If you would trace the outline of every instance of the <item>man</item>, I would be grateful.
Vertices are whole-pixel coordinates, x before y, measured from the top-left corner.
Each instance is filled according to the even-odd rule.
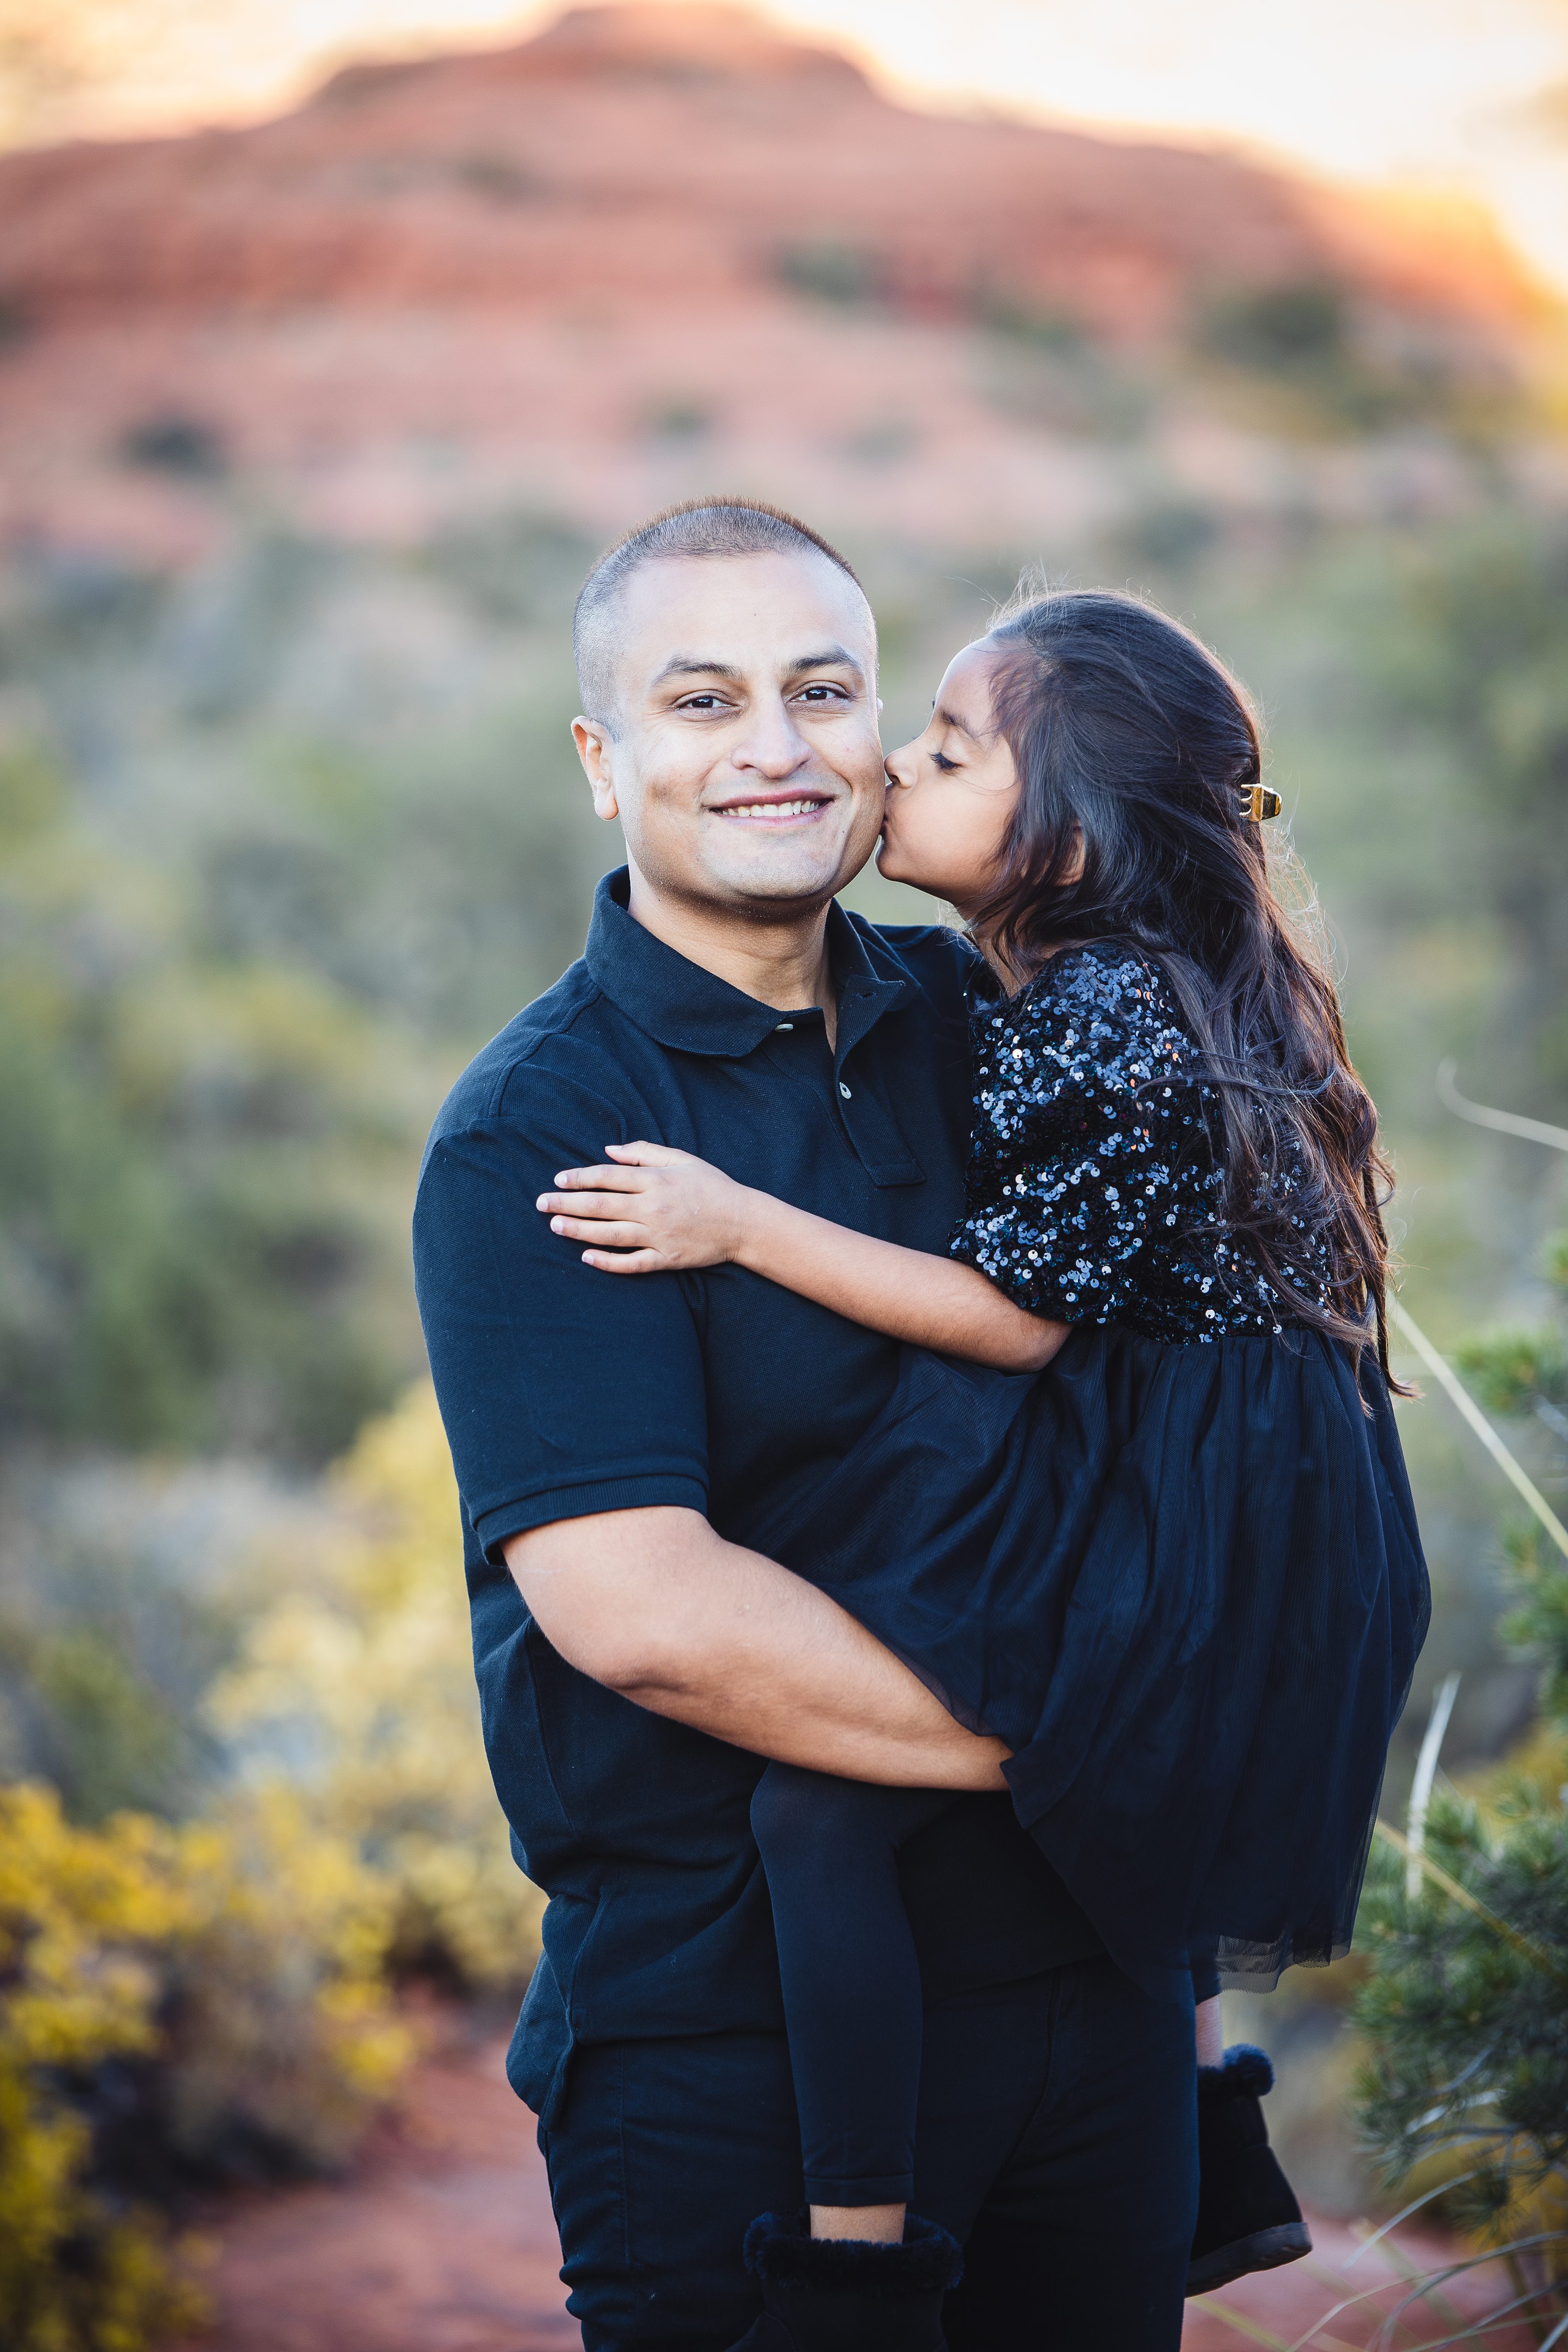
[[[893,1386],[896,1346],[731,1266],[623,1282],[591,1270],[533,1206],[559,1172],[639,1136],[689,1150],[842,1224],[940,1252],[959,1211],[970,1112],[962,940],[942,929],[879,932],[833,904],[876,843],[883,802],[873,618],[848,564],[805,527],[763,506],[732,501],[677,509],[633,534],[597,565],[579,599],[575,640],[584,712],[573,730],[599,815],[622,824],[629,864],[599,886],[585,957],[475,1059],[437,1119],[421,1180],[415,1240],[422,1314],[459,1482],[485,1738],[521,1864],[550,1894],[543,1948],[508,2061],[512,2084],[539,2115],[571,2297],[591,2352],[725,2352],[759,2310],[741,2247],[753,2215],[801,2204],[801,2170],[768,1902],[747,1811],[764,1756],[853,1777],[969,1791],[905,1852],[902,1877],[928,1999],[916,2208],[965,2244],[967,2270],[944,2313],[952,2352],[1175,2346],[1194,2201],[1192,2020],[1133,1993],[1010,1812],[994,1744],[963,1731],[912,1675],[816,1590],[744,1547],[763,1502],[820,1476],[872,1421]]]

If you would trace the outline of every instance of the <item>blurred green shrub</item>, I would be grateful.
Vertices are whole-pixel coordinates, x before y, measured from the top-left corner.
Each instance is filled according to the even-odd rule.
[[[299,1563],[278,1562],[276,1574],[292,1584],[248,1624],[238,1660],[213,1692],[211,1718],[249,1780],[267,1787],[286,1781],[324,1831],[347,1840],[387,1887],[392,1911],[388,1960],[395,1973],[418,1974],[455,1990],[518,1990],[536,1959],[542,1898],[519,1873],[489,1776],[479,1726],[468,1618],[457,1562],[458,1506],[447,1447],[431,1390],[421,1384],[396,1411],[368,1426],[334,1482],[347,1517],[300,1582]]]
[[[1468,1340],[1458,1351],[1458,1365],[1467,1373],[1482,1404],[1500,1415],[1520,1415],[1542,1400],[1550,1403],[1568,1402],[1568,1353],[1561,1335],[1547,1326],[1497,1330]]]
[[[1205,340],[1219,354],[1247,366],[1293,373],[1343,364],[1348,344],[1347,304],[1343,289],[1331,280],[1301,279],[1225,292],[1211,299],[1205,316]]]
[[[108,858],[73,820],[63,778],[35,746],[0,752],[0,1086],[8,1108],[0,1139],[0,1413],[15,1426],[128,1444],[213,1444],[240,1436],[308,1452],[342,1443],[395,1381],[374,1294],[391,1230],[378,1230],[375,1202],[401,1139],[385,1112],[381,1045],[361,1014],[304,975],[265,965],[203,965],[181,937],[177,902],[153,872]]]
[[[1425,2181],[1442,2193],[1449,2214],[1485,2243],[1527,2250],[1559,2296],[1568,2294],[1568,1815],[1556,1787],[1518,1778],[1491,1810],[1446,1795],[1433,1801],[1425,1843],[1429,1857],[1484,1907],[1485,1916],[1425,1883],[1414,1900],[1406,1894],[1404,1861],[1375,1846],[1357,1929],[1371,1963],[1351,2014],[1370,2052],[1358,2081],[1358,2114],[1366,2137],[1391,2182]],[[1547,1769],[1568,1776],[1568,1750],[1558,1739]]]
[[[1501,512],[1410,546],[1396,569],[1394,597],[1364,646],[1365,672],[1406,757],[1414,750],[1444,772],[1458,767],[1479,823],[1464,877],[1473,906],[1494,916],[1510,944],[1511,970],[1483,1040],[1492,1070],[1518,1090],[1531,1089],[1542,1118],[1553,1118],[1568,1098],[1568,529],[1556,518],[1538,520]]]
[[[1521,1598],[1503,1633],[1546,1667],[1540,1727],[1474,1797],[1444,1791],[1432,1801],[1424,1851],[1476,1907],[1424,1877],[1412,1896],[1404,1858],[1375,1843],[1356,1930],[1368,1967],[1350,2013],[1368,2053],[1357,2082],[1358,2116],[1365,2140],[1388,2181],[1442,2198],[1446,2212],[1483,2247],[1503,2251],[1521,2294],[1534,2287],[1537,2334],[1568,2315],[1568,1576],[1559,1555],[1534,1533],[1510,1546]]]
[[[180,1819],[202,1809],[222,1769],[222,1754],[200,1714],[206,1689],[232,1655],[237,1633],[236,1590],[260,1527],[314,1520],[320,1509],[299,1483],[235,1462],[201,1469],[163,1463],[42,1460],[13,1461],[0,1528],[0,1780],[46,1780],[59,1791],[68,1819],[89,1826],[127,1807]]]
[[[840,309],[874,308],[884,297],[886,271],[879,256],[847,239],[819,238],[784,245],[775,257],[775,273],[780,282],[789,289]]]
[[[1568,1729],[1568,1566],[1533,1519],[1505,1529],[1502,1545],[1517,1601],[1498,1630],[1506,1643],[1545,1670],[1539,1707],[1544,1719]],[[1561,1311],[1553,1321],[1536,1327],[1480,1335],[1461,1346],[1457,1357],[1484,1406],[1501,1416],[1535,1415],[1561,1445],[1568,1444],[1568,1339]],[[1543,1253],[1545,1273],[1568,1309],[1568,1233],[1550,1236]]]
[[[47,1731],[42,1746],[69,1816],[94,1824],[127,1806],[167,1812],[181,1809],[187,1743],[175,1716],[106,1630],[94,1623],[68,1623],[13,1642]]]
[[[1092,340],[1083,320],[1075,313],[1054,305],[1044,305],[1031,296],[990,279],[981,279],[971,291],[971,305],[978,321],[992,331],[1047,351],[1071,355],[1084,352]]]
[[[388,1921],[384,1894],[343,1843],[326,1840],[276,1794],[179,1830],[127,1813],[96,1832],[68,1825],[53,1791],[34,1784],[0,1789],[0,2340],[13,2352],[133,2352],[199,2320],[202,2300],[156,2210],[184,2179],[334,2165],[394,2084],[410,2050],[380,1979]]]
[[[1537,1727],[1523,1748],[1469,1797],[1447,1791],[1434,1800],[1425,1829],[1425,1855],[1447,1875],[1447,1885],[1408,1872],[1405,1859],[1375,1844],[1358,1924],[1369,1965],[1351,2013],[1369,2052],[1357,2086],[1361,2126],[1386,2177],[1442,2195],[1447,2210],[1485,2245],[1503,2248],[1542,2341],[1552,2319],[1568,2332],[1568,1564],[1534,1519],[1504,1537],[1516,1605],[1500,1629],[1506,1642],[1543,1668]],[[1561,1337],[1551,1327],[1471,1342],[1459,1358],[1492,1411],[1525,1412],[1563,1378]]]
[[[1511,1648],[1544,1669],[1539,1706],[1545,1723],[1564,1727],[1564,1740],[1568,1744],[1568,1565],[1533,1522],[1506,1531],[1503,1544],[1518,1597],[1515,1605],[1501,1621],[1499,1633]],[[1563,1784],[1568,1787],[1568,1752],[1564,1752]]]
[[[406,1218],[420,1140],[447,1083],[478,1045],[580,950],[593,882],[616,847],[591,815],[565,726],[574,702],[563,621],[588,551],[571,532],[529,515],[500,513],[392,559],[243,522],[208,562],[169,575],[39,548],[0,563],[0,1076],[9,1112],[0,1134],[0,1426],[56,1441],[329,1460],[400,1391],[421,1360],[406,1272]]]
[[[1492,437],[1505,424],[1518,424],[1519,394],[1494,351],[1446,337],[1411,319],[1362,312],[1342,283],[1314,276],[1213,289],[1196,306],[1191,339],[1196,353],[1291,395],[1301,421],[1343,433],[1366,434],[1416,421],[1446,427],[1472,441]],[[1275,403],[1272,419],[1276,428],[1289,423],[1289,403]]]
[[[219,480],[228,470],[228,458],[222,434],[209,421],[173,409],[151,415],[132,426],[122,436],[121,450],[127,464],[199,481]]]

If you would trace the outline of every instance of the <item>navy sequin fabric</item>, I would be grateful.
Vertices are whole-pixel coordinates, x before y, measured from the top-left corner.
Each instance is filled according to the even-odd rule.
[[[1215,1152],[1219,1112],[1214,1087],[1202,1082],[1198,1050],[1158,964],[1124,948],[1102,944],[1060,951],[1017,997],[979,1007],[974,1021],[976,1122],[964,1216],[951,1254],[976,1266],[1030,1312],[1062,1322],[1115,1324],[1164,1342],[1212,1341],[1228,1334],[1276,1333],[1296,1322],[1246,1241],[1228,1229],[1221,1211],[1223,1172]],[[1288,1276],[1319,1305],[1329,1298],[1326,1255],[1320,1235],[1304,1234]]]

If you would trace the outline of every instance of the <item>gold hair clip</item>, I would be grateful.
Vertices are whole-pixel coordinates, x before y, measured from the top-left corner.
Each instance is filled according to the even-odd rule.
[[[1279,816],[1282,810],[1282,800],[1277,793],[1260,783],[1255,783],[1244,793],[1238,812],[1242,818],[1260,823]]]

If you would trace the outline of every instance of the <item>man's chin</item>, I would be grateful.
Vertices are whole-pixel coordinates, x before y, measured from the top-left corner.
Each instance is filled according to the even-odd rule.
[[[823,905],[859,872],[869,853],[857,854],[852,846],[845,844],[837,858],[804,855],[792,845],[757,843],[745,853],[709,864],[702,879],[711,886],[713,899],[742,908],[797,910],[803,914]]]

